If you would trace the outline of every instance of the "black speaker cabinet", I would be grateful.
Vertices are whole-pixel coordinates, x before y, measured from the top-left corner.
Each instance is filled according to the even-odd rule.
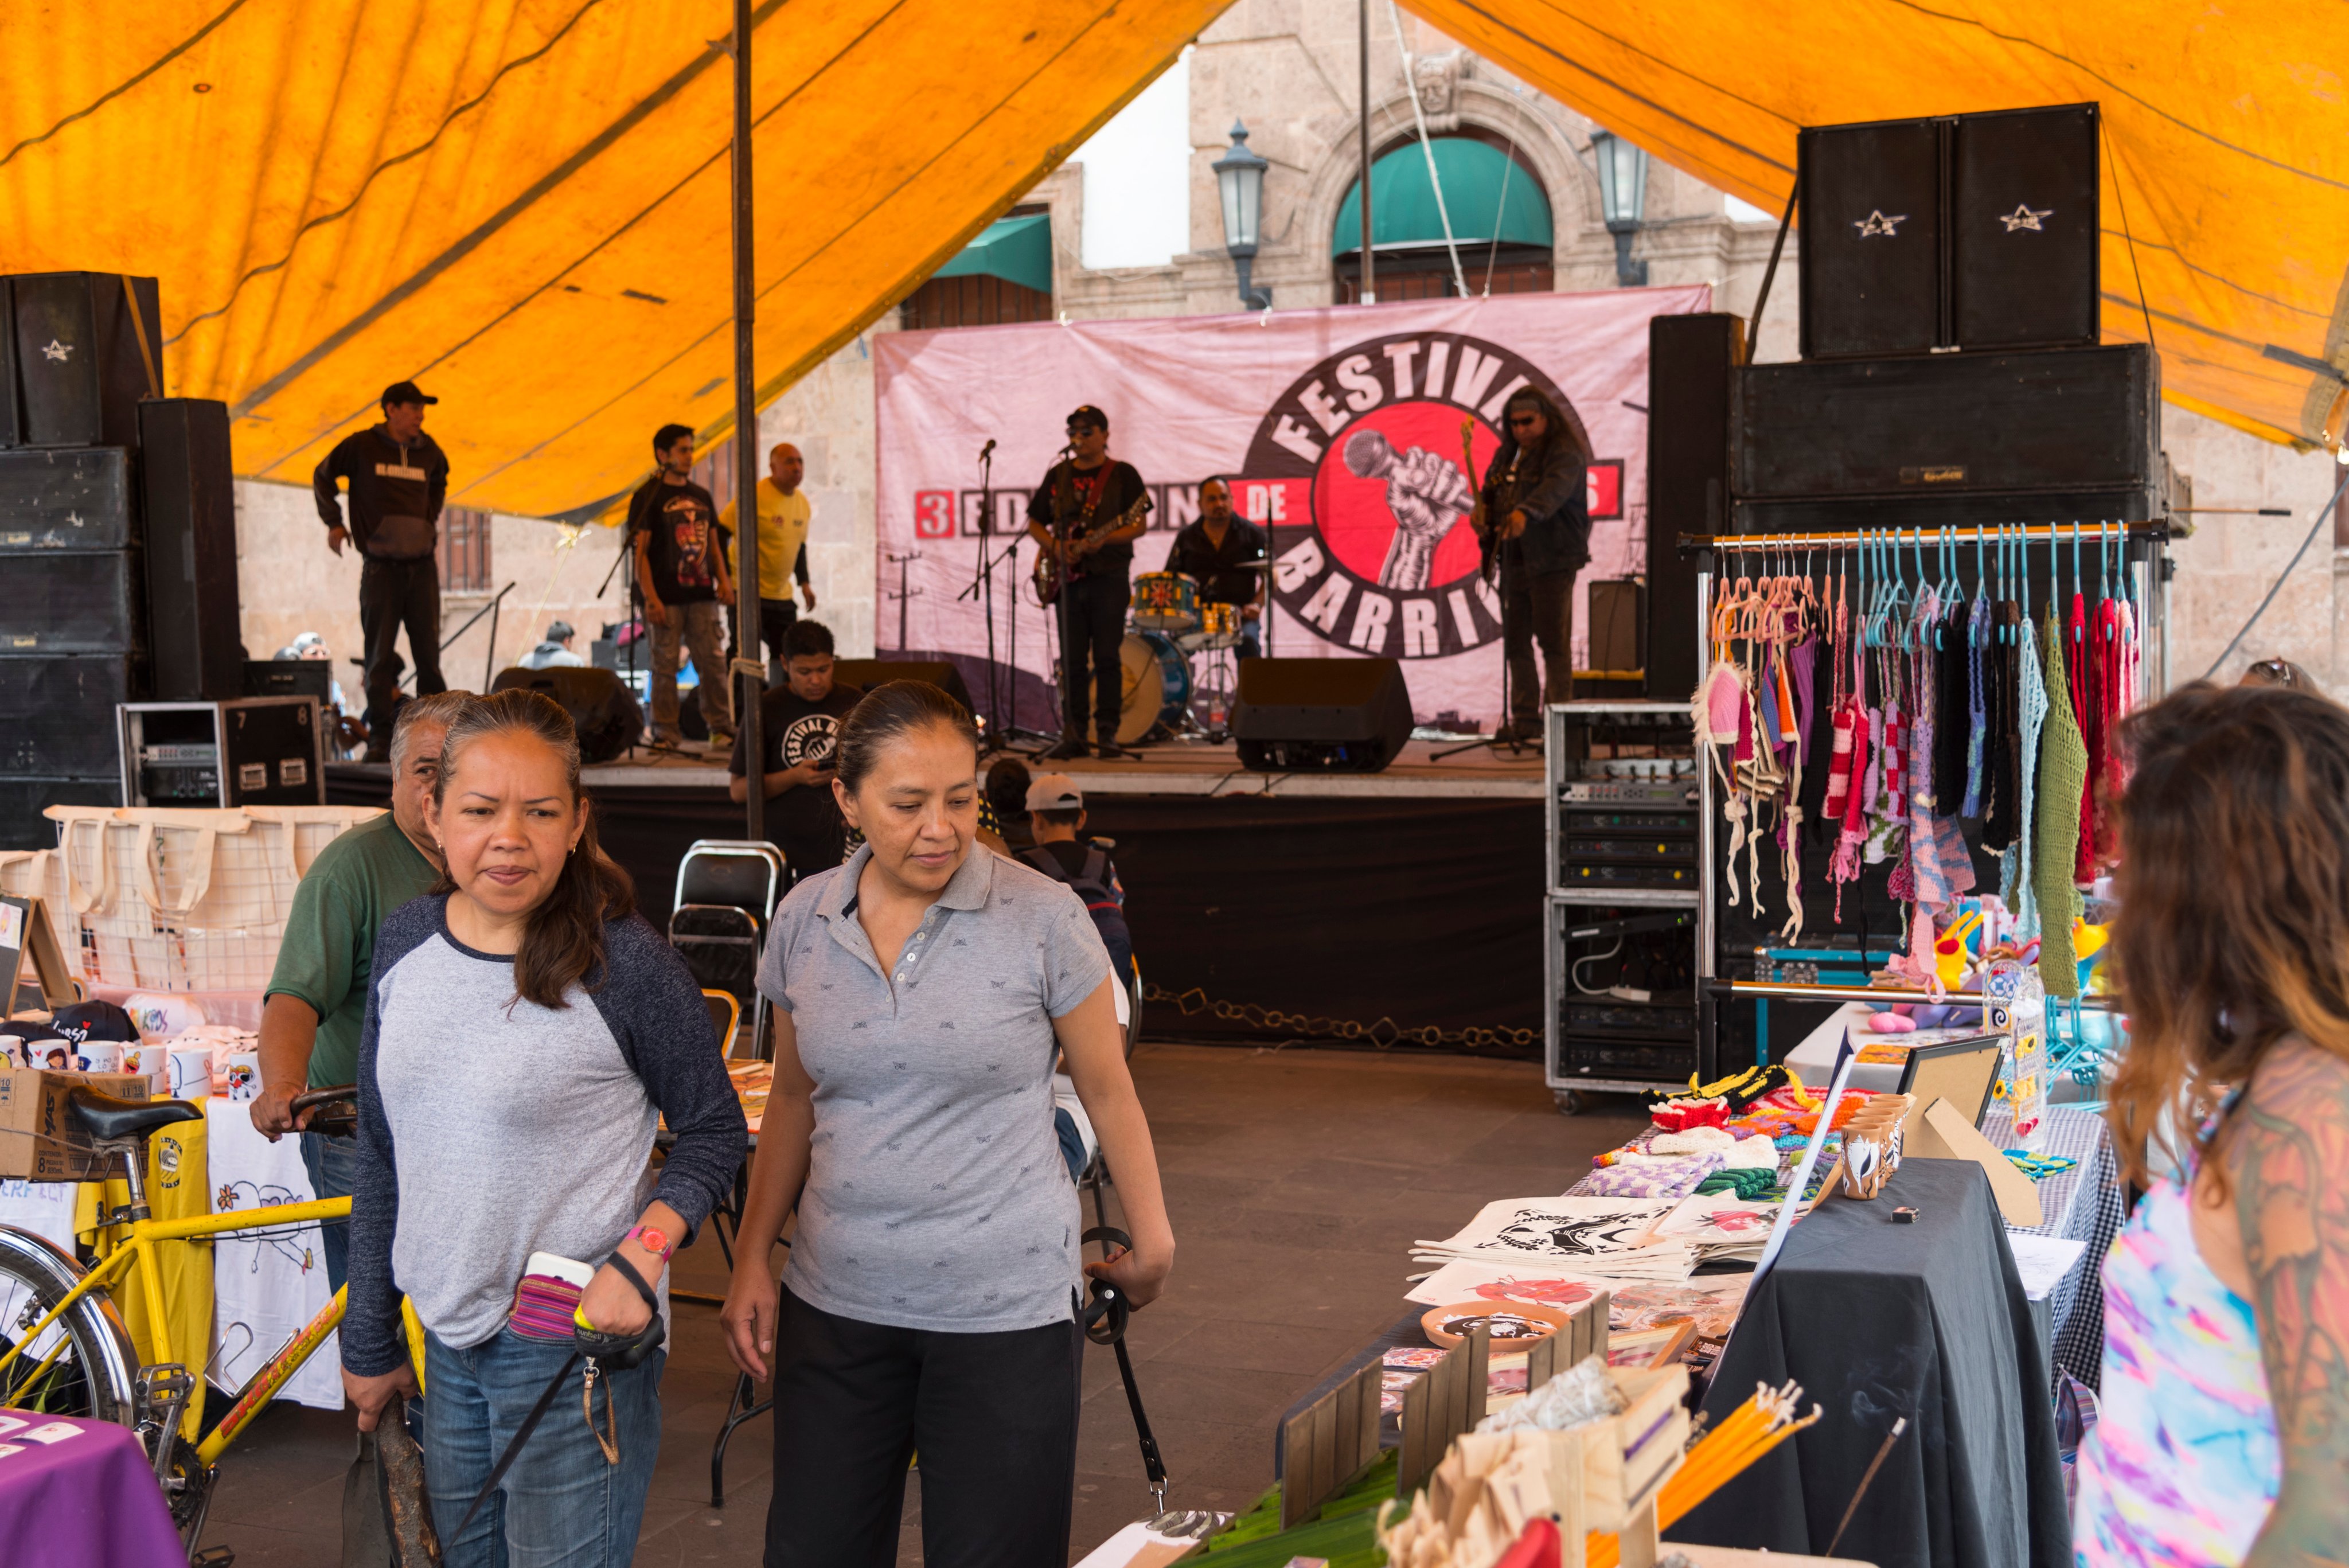
[[[948,660],[926,661],[866,659],[835,659],[834,680],[869,691],[874,686],[894,680],[913,680],[940,686],[968,711],[976,713],[968,689],[959,668]]]
[[[1371,773],[1380,771],[1397,759],[1411,736],[1413,711],[1399,660],[1375,658],[1254,659],[1240,660],[1231,728],[1241,764],[1259,772]]]
[[[2009,499],[2057,493],[2148,493],[2159,483],[2158,367],[2147,345],[2122,344],[2097,348],[2003,354],[1960,354],[1870,361],[1771,364],[1744,368],[1736,376],[1734,493],[1742,514],[1753,504],[1833,498],[1921,502],[1940,495]],[[1909,522],[1959,521],[1919,516]]]
[[[1967,350],[2095,344],[2099,339],[2099,110],[2092,103],[1964,116],[1956,120],[1950,141],[1950,307],[1952,341]]]
[[[243,662],[241,695],[245,697],[305,696],[316,699],[322,711],[332,703],[333,669],[326,660],[274,658]]]
[[[76,657],[0,657],[0,775],[112,777],[117,770],[119,749],[112,719],[117,705],[146,697],[142,665],[122,655]]]
[[[50,805],[119,806],[122,803],[119,779],[110,770],[104,777],[17,776],[0,773],[0,849],[57,848],[58,841],[57,826],[41,814]]]
[[[1931,119],[1805,129],[1798,133],[1798,179],[1802,246],[1799,283],[1801,353],[1806,359],[1924,354],[1943,342],[1941,177],[1943,123]]]
[[[1654,317],[1650,327],[1647,550],[1643,668],[1648,697],[1680,701],[1696,691],[1703,649],[1695,616],[1696,562],[1677,548],[1682,535],[1711,535],[1729,532],[1732,379],[1744,355],[1744,322],[1732,314],[1704,314]]]
[[[19,439],[29,446],[135,446],[138,441],[138,404],[142,398],[160,395],[161,359],[158,286],[154,278],[127,278],[123,275],[77,272],[18,275],[10,281],[17,374]]]
[[[16,369],[13,277],[0,275],[0,450],[12,448],[21,443],[18,380]]]
[[[0,655],[142,654],[146,651],[144,574],[140,550],[127,549],[92,552],[31,552],[10,556],[5,562],[6,590],[0,593]]]
[[[0,451],[0,556],[24,550],[81,550],[119,549],[138,542],[128,450],[101,448]]]
[[[209,400],[151,400],[140,405],[150,635],[155,658],[157,697],[166,701],[225,701],[244,696],[233,490],[228,415],[224,403]]]
[[[572,720],[579,738],[583,759],[588,763],[607,763],[621,755],[644,730],[644,716],[638,701],[619,677],[610,670],[590,667],[555,667],[535,670],[516,666],[499,672],[492,685],[492,693],[520,689],[540,691],[562,706]]]

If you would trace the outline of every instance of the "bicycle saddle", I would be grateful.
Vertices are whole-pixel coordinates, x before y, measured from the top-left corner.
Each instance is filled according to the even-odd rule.
[[[98,1141],[112,1141],[140,1137],[171,1125],[202,1118],[202,1107],[186,1100],[137,1101],[118,1098],[84,1086],[68,1089],[67,1099],[74,1118]]]

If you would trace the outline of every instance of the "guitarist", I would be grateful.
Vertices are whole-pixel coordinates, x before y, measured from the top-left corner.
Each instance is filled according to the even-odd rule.
[[[1070,456],[1053,466],[1030,499],[1029,532],[1056,572],[1062,652],[1064,738],[1045,755],[1058,760],[1086,755],[1084,698],[1089,669],[1093,688],[1098,755],[1107,759],[1124,755],[1116,740],[1123,702],[1122,644],[1130,591],[1132,541],[1142,534],[1151,504],[1141,476],[1131,464],[1108,458],[1109,421],[1102,410],[1087,404],[1071,413],[1066,423]],[[1040,587],[1047,580],[1040,564]]]
[[[1586,457],[1573,431],[1546,396],[1529,389],[1513,394],[1506,406],[1506,431],[1485,476],[1475,523],[1481,538],[1498,548],[1508,718],[1495,739],[1532,742],[1541,737],[1540,706],[1572,700],[1573,594],[1578,572],[1590,559]],[[1537,681],[1533,653],[1534,644],[1540,646],[1543,669]]]

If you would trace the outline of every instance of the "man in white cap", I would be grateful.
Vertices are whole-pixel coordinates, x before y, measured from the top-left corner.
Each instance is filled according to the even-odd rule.
[[[1134,973],[1133,940],[1123,913],[1126,895],[1111,859],[1113,840],[1080,837],[1087,819],[1081,790],[1071,775],[1054,773],[1037,775],[1030,784],[1025,803],[1031,820],[1034,846],[1017,854],[1022,861],[1074,888],[1084,900],[1112,961],[1114,974],[1121,985],[1130,984]]]

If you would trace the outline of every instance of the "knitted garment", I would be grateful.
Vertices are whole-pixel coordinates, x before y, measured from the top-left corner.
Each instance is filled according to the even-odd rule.
[[[2089,614],[2084,594],[2076,591],[2073,597],[2065,645],[2066,674],[2072,702],[2074,722],[2081,733],[2085,759],[2085,774],[2080,784],[2080,836],[2073,849],[2074,882],[2084,885],[2093,882],[2095,873],[2095,844],[2092,827],[2104,746],[2102,706],[2096,689],[2096,662],[2089,639]]]
[[[2125,601],[2108,598],[2100,602],[2091,626],[2091,657],[2096,673],[2095,687],[2098,707],[2093,768],[2098,787],[2092,807],[2092,832],[2084,836],[2092,841],[2099,863],[2117,857],[2116,827],[2110,806],[2121,797],[2126,784],[2116,745],[2118,723],[2129,706],[2130,672],[2127,668],[2131,628]]]
[[[1970,734],[1968,672],[1970,650],[1969,605],[1954,597],[1942,607],[1938,628],[1927,629],[1928,647],[1932,647],[1936,682],[1935,742],[1931,774],[1934,812],[1955,816],[1964,797]],[[1937,648],[1931,642],[1935,628],[1940,635]]]
[[[2026,940],[2037,934],[2038,918],[2033,889],[2033,839],[2037,828],[2034,814],[2035,778],[2048,701],[2033,628],[2024,621],[2017,645],[2019,728],[2018,769],[2018,815],[2014,842],[2005,854],[2002,875],[2002,898],[2014,913],[2018,939]]]
[[[2018,760],[2020,752],[2020,667],[2018,640],[2023,635],[2020,606],[2011,600],[1995,604],[1985,673],[1987,727],[1982,838],[1985,848],[1998,853],[2010,849],[2015,842],[2019,796]]]
[[[1704,1179],[1696,1189],[1701,1196],[1733,1192],[1741,1200],[1754,1201],[1775,1197],[1781,1189],[1775,1160],[1770,1169],[1732,1168],[1714,1172]]]
[[[2052,604],[2045,621],[2047,711],[2037,781],[2036,876],[2033,883],[2041,927],[2040,975],[2045,995],[2066,1000],[2078,995],[2078,980],[2071,930],[2080,905],[2074,878],[2080,828],[2080,809],[2089,765],[2085,744],[2074,717],[2064,660],[2063,629]]]
[[[1986,649],[1990,633],[1990,606],[1986,598],[1974,599],[1968,620],[1967,682],[1968,691],[1968,743],[1962,803],[1956,815],[1970,817],[1981,815],[1987,725],[1987,714],[1984,687]]]
[[[1659,1156],[1696,1154],[1711,1151],[1727,1152],[1735,1143],[1736,1137],[1720,1126],[1692,1126],[1675,1131],[1657,1132],[1646,1144],[1647,1153]]]
[[[1706,1178],[1723,1168],[1723,1156],[1714,1152],[1657,1163],[1617,1164],[1594,1170],[1579,1186],[1583,1193],[1599,1196],[1659,1198],[1681,1198],[1690,1195]]]

